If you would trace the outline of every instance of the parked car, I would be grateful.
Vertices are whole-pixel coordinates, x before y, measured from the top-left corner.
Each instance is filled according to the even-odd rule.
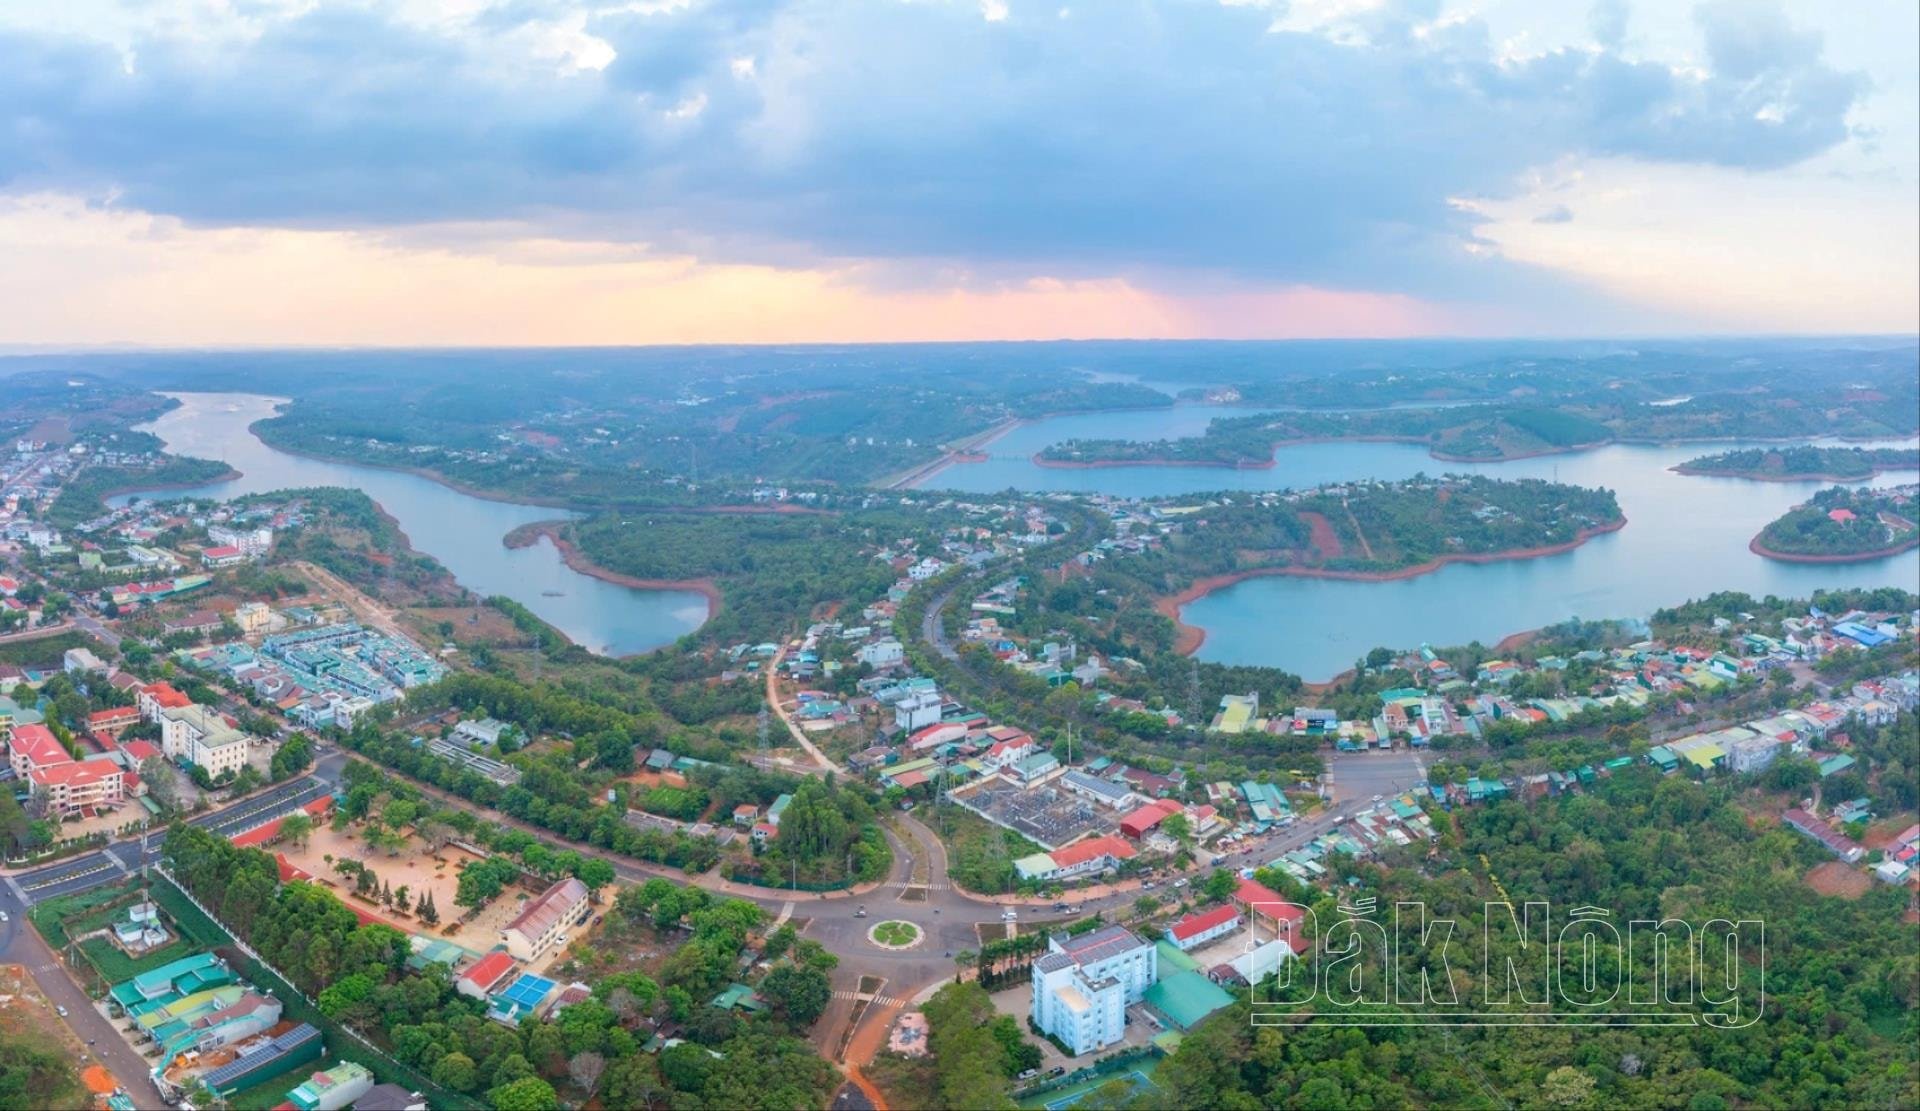
[[[1173,885],[1176,888],[1185,888],[1188,884],[1188,880],[1184,877],[1175,881]]]

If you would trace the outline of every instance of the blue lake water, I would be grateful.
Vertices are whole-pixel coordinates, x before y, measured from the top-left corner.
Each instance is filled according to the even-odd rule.
[[[953,466],[930,477],[922,486],[980,492],[1007,489],[1093,491],[1136,496],[1305,487],[1360,478],[1399,479],[1422,473],[1480,473],[1502,478],[1533,477],[1614,489],[1629,524],[1563,555],[1488,564],[1456,564],[1417,578],[1383,583],[1272,577],[1248,580],[1204,597],[1183,609],[1183,620],[1208,632],[1198,657],[1223,663],[1273,665],[1315,681],[1332,677],[1375,646],[1405,647],[1485,642],[1568,618],[1645,617],[1658,608],[1720,590],[1802,597],[1819,588],[1888,585],[1920,590],[1920,552],[1852,565],[1785,564],[1753,555],[1746,545],[1766,523],[1826,484],[1764,482],[1673,474],[1670,467],[1693,457],[1739,445],[1611,446],[1581,453],[1479,465],[1436,461],[1417,444],[1317,443],[1280,448],[1274,468],[1262,470],[1158,466],[1068,469],[1038,467],[1027,458],[1044,446],[1077,436],[1146,439],[1198,435],[1215,415],[1246,415],[1247,409],[1194,405],[1167,410],[1065,415],[1020,426],[987,448],[991,461]],[[1912,471],[1883,474],[1873,485],[1898,485],[1916,480]]]
[[[500,593],[521,603],[581,645],[601,654],[622,655],[654,649],[698,628],[708,616],[706,600],[697,591],[635,590],[574,572],[544,536],[531,548],[507,549],[501,539],[518,525],[568,516],[563,510],[476,498],[414,474],[311,459],[274,450],[248,431],[253,422],[274,415],[278,400],[249,394],[174,394],[183,404],[142,428],[159,436],[173,454],[225,461],[242,475],[236,480],[165,493],[222,499],[291,488],[327,486],[361,489],[395,518],[415,549],[438,559],[464,587],[483,597]]]

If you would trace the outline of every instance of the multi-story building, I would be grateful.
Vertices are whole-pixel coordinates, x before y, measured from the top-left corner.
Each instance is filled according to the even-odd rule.
[[[570,877],[555,884],[528,904],[502,932],[502,939],[509,954],[523,962],[533,961],[558,941],[566,929],[585,919],[590,908],[588,888],[579,880]]]
[[[1108,925],[1077,937],[1049,937],[1049,950],[1032,967],[1030,1018],[1041,1031],[1057,1038],[1076,1055],[1095,1052],[1123,1039],[1126,1006],[1140,1002],[1158,977],[1156,947],[1121,925]]]
[[[127,772],[110,758],[99,757],[81,762],[66,761],[48,766],[33,766],[27,777],[33,795],[45,798],[49,815],[61,818],[89,811],[116,809],[127,800]]]
[[[209,775],[217,776],[226,771],[238,772],[248,758],[248,741],[247,736],[231,726],[216,712],[197,704],[171,708],[161,711],[162,751],[169,759],[182,760],[205,769]]]

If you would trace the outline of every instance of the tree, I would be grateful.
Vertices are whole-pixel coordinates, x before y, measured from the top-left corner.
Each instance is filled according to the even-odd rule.
[[[526,1076],[490,1090],[486,1094],[487,1102],[497,1111],[557,1111],[561,1106],[557,1094],[550,1083],[538,1077]]]
[[[160,809],[162,815],[170,814],[179,808],[178,788],[173,767],[161,754],[156,753],[141,761],[138,773],[142,781],[147,785],[149,796]]]
[[[797,1027],[808,1027],[817,1019],[832,999],[832,989],[826,973],[815,968],[783,964],[770,971],[761,983],[760,992]]]
[[[568,1062],[568,1073],[571,1080],[591,1099],[597,1088],[599,1081],[607,1066],[606,1060],[601,1054],[589,1051],[577,1054]]]
[[[294,846],[304,848],[310,839],[313,828],[313,820],[310,814],[303,811],[296,811],[283,818],[280,829],[280,836]]]
[[[433,1065],[430,1076],[433,1082],[442,1087],[461,1092],[472,1092],[477,1082],[477,1068],[473,1059],[458,1051],[452,1051],[443,1056]]]
[[[430,889],[425,895],[418,909],[418,914],[422,922],[430,926],[436,925],[439,921],[439,914],[434,903],[433,894]]]
[[[1231,871],[1224,869],[1215,869],[1203,883],[1202,888],[1206,898],[1212,901],[1221,901],[1227,899],[1237,890],[1238,884],[1237,878]]]

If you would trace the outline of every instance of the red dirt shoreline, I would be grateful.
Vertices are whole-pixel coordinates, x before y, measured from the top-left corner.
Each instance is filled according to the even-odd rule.
[[[1820,555],[1777,552],[1764,546],[1761,535],[1756,535],[1749,543],[1750,551],[1762,557],[1782,562],[1812,564],[1832,564],[1865,562],[1901,554],[1920,545],[1920,533],[1916,533],[1905,541],[1890,547],[1861,553],[1827,554]]]
[[[543,536],[553,543],[567,566],[578,573],[617,585],[644,590],[686,590],[699,592],[706,599],[709,621],[720,612],[722,601],[721,591],[711,578],[681,580],[645,579],[609,570],[594,563],[582,554],[574,544],[562,535],[559,522],[534,522],[515,528],[503,538],[503,545],[514,550],[532,546]]]
[[[1175,622],[1177,634],[1175,652],[1190,656],[1205,642],[1206,630],[1182,622],[1180,612],[1185,606],[1212,592],[1251,578],[1281,576],[1376,582],[1409,579],[1436,571],[1452,563],[1486,563],[1546,557],[1572,551],[1596,536],[1620,530],[1628,522],[1622,517],[1608,524],[1581,530],[1574,539],[1558,544],[1488,553],[1449,554],[1415,565],[1391,571],[1347,571],[1295,566],[1258,568],[1203,578],[1176,594],[1156,599],[1155,609]]]

